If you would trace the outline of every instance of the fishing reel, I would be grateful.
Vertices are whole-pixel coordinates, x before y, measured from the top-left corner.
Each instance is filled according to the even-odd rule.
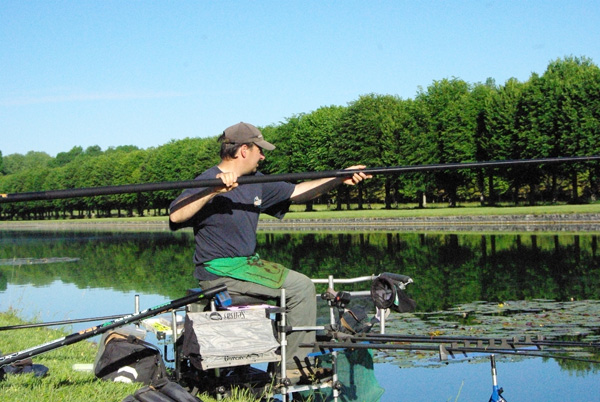
[[[373,324],[368,318],[366,312],[362,307],[358,307],[351,310],[345,307],[350,303],[352,296],[349,292],[340,291],[336,293],[333,289],[329,288],[326,292],[321,295],[322,299],[327,300],[331,307],[337,307],[338,313],[336,328],[342,332],[351,334],[364,333],[369,332]]]
[[[321,298],[327,301],[330,305],[339,309],[344,309],[351,299],[351,294],[347,292],[342,291],[336,292],[333,289],[329,288],[321,296]]]

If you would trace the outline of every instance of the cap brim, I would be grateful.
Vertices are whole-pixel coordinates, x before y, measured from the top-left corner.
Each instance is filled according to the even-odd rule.
[[[275,149],[276,147],[272,144],[264,140],[260,140],[258,141],[254,141],[254,143],[263,149],[268,150],[270,151]]]

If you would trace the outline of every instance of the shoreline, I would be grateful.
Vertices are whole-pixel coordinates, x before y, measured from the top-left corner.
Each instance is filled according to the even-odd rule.
[[[479,215],[469,215],[421,217],[372,218],[328,220],[291,219],[278,222],[263,222],[258,227],[267,230],[326,230],[329,226],[338,230],[361,231],[381,230],[390,231],[526,231],[551,231],[563,232],[567,231],[582,232],[600,232],[600,214],[552,214],[536,215],[532,214],[520,215],[491,215],[487,216]]]
[[[518,232],[600,232],[600,213],[578,213],[574,214],[468,215],[417,217],[369,218],[311,219],[265,219],[259,221],[258,230],[263,231],[401,231],[433,231]],[[114,230],[135,231],[169,231],[167,216],[162,219],[141,219],[137,221],[129,219],[121,221],[113,219],[104,221],[100,218],[81,220],[23,221],[0,221],[0,230],[20,230],[24,231],[47,230],[61,231],[78,230],[110,231]]]

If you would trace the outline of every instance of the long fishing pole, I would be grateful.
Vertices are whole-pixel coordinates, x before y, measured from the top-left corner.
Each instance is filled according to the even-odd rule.
[[[600,342],[568,341],[551,340],[540,337],[534,339],[527,335],[523,340],[516,337],[509,338],[470,337],[436,336],[383,334],[367,333],[366,334],[354,335],[349,336],[345,334],[341,334],[340,339],[345,340],[350,340],[354,342],[371,342],[375,341],[380,342],[403,342],[426,343],[462,343],[466,345],[476,344],[476,346],[497,347],[504,348],[524,346],[533,346],[540,348],[547,346],[552,347],[594,348],[600,350]]]
[[[121,314],[105,316],[97,317],[86,318],[66,320],[45,322],[37,323],[21,324],[8,326],[1,326],[0,331],[34,328],[52,326],[67,325],[79,323],[108,320],[121,318],[130,314]]]
[[[221,285],[201,291],[196,292],[175,300],[144,310],[140,312],[122,317],[66,336],[25,350],[6,355],[0,357],[0,368],[12,363],[18,361],[28,358],[65,346],[81,341],[106,332],[112,329],[150,317],[176,309],[197,301],[204,298],[208,298],[226,290],[226,285]]]
[[[305,348],[313,348],[333,350],[352,349],[402,350],[438,352],[442,360],[448,355],[454,355],[454,353],[460,353],[466,355],[468,353],[490,353],[521,356],[550,358],[562,360],[569,360],[586,362],[591,363],[600,363],[600,361],[590,359],[561,355],[554,353],[511,348],[507,349],[484,347],[469,347],[447,346],[442,343],[438,346],[428,345],[387,343],[366,343],[344,342],[316,342],[301,344],[300,347]]]
[[[209,179],[205,180],[191,180],[171,182],[163,182],[71,189],[4,194],[0,194],[0,204],[7,203],[48,200],[119,194],[206,187],[213,187],[222,185],[222,181],[218,179]],[[566,157],[520,160],[512,160],[477,162],[418,165],[410,166],[383,167],[367,168],[360,170],[366,174],[372,175],[457,170],[463,169],[494,168],[513,166],[539,165],[582,162],[600,160],[600,156],[581,156],[577,157]],[[358,170],[346,169],[335,170],[265,175],[254,175],[242,176],[238,178],[238,184],[248,184],[272,182],[287,181],[311,180],[325,178],[341,178],[351,176]]]

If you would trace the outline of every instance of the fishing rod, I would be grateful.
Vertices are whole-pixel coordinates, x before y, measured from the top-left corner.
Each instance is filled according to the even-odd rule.
[[[579,156],[577,157],[566,157],[514,160],[436,164],[388,167],[380,167],[360,169],[347,169],[266,175],[246,175],[238,178],[238,184],[249,184],[286,181],[312,180],[324,178],[343,178],[348,177],[359,171],[369,175],[392,174],[472,169],[498,168],[502,167],[572,163],[600,160],[600,156]],[[206,187],[216,187],[222,185],[222,181],[218,179],[207,179],[203,180],[193,180],[122,185],[32,192],[0,194],[0,204],[17,202],[36,201],[120,194]]]
[[[600,351],[600,343],[594,342],[558,341],[544,339],[541,335],[535,339],[528,335],[523,338],[518,337],[508,338],[465,337],[453,336],[432,336],[364,333],[358,334],[351,334],[335,331],[328,331],[333,341],[319,342],[301,345],[304,347],[315,347],[323,349],[370,349],[393,350],[414,350],[438,352],[441,360],[447,360],[447,356],[454,356],[454,352],[466,355],[468,353],[491,353],[553,358],[557,359],[581,361],[596,363],[600,363],[600,361],[556,354],[568,352],[565,348],[591,349],[595,352]],[[523,348],[535,348],[535,350]],[[544,349],[549,347],[553,349]]]
[[[534,346],[539,349],[546,347],[560,347],[589,348],[600,349],[600,342],[565,341],[549,340],[541,336],[534,338],[527,334],[524,339],[517,337],[505,338],[472,337],[434,336],[412,335],[378,334],[372,333],[366,333],[364,334],[351,335],[343,334],[334,334],[334,337],[338,336],[342,340],[350,340],[354,342],[371,342],[375,341],[382,342],[403,342],[426,343],[461,343],[467,346],[475,345],[479,347],[484,347],[492,348],[497,347],[505,349],[519,347]]]
[[[364,349],[391,350],[423,351],[438,352],[441,360],[446,361],[448,356],[454,357],[455,352],[467,356],[467,353],[491,353],[517,356],[538,357],[550,358],[562,360],[569,360],[600,364],[600,360],[596,360],[562,355],[554,353],[511,348],[505,349],[498,347],[462,347],[455,345],[446,345],[440,342],[438,346],[430,345],[407,344],[389,343],[360,343],[346,341],[342,342],[318,342],[301,344],[300,347],[307,348],[315,348],[323,350]]]
[[[204,298],[209,298],[217,294],[226,290],[225,284],[190,294],[181,298],[132,314],[113,320],[98,325],[34,347],[21,351],[5,355],[0,357],[0,369],[5,366],[18,361],[38,355],[65,346],[81,341],[106,332],[112,329],[150,317],[176,309],[197,301]]]
[[[85,318],[66,320],[24,324],[15,325],[7,326],[1,326],[0,331],[22,329],[34,328],[52,326],[67,325],[79,323],[108,320],[121,318],[126,316],[130,313],[126,314],[121,314],[98,317]]]

